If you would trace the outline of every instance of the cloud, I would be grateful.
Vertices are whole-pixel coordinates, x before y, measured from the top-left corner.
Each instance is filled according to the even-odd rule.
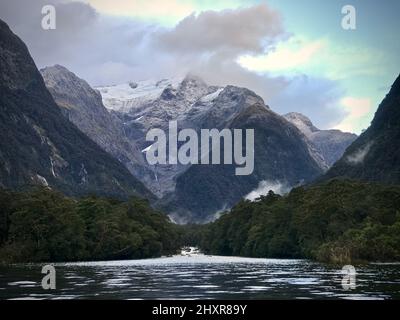
[[[275,194],[279,194],[282,195],[290,191],[290,188],[286,186],[282,183],[278,181],[270,181],[264,180],[259,183],[258,187],[247,195],[246,194],[245,199],[252,201],[256,200],[258,198],[263,195],[267,195],[269,191],[273,191]]]
[[[143,18],[148,18],[164,16],[169,16],[170,19],[183,17],[188,15],[195,11],[193,4],[187,1],[171,0],[166,1],[164,0],[137,0],[133,1],[119,0],[115,0],[111,1],[107,0],[88,0],[86,1],[100,12],[118,16],[131,16]]]
[[[213,11],[206,11],[199,14],[193,14],[187,17],[178,23],[176,27],[161,34],[157,39],[160,45],[167,50],[181,53],[189,53],[218,55],[220,54],[234,56],[248,52],[257,53],[262,53],[267,43],[272,41],[277,37],[283,34],[283,30],[281,18],[279,14],[264,4],[246,8],[233,10]]]
[[[152,55],[157,55],[159,64],[163,56],[153,51],[148,44],[148,39],[157,28],[156,26],[137,21],[133,19],[106,16],[101,14],[88,4],[80,2],[42,1],[5,0],[0,3],[0,17],[10,24],[13,31],[18,34],[27,45],[36,63],[39,68],[60,63],[73,71],[93,85],[127,81],[132,79],[152,76],[158,68],[153,62]],[[56,30],[42,30],[41,25],[41,7],[46,4],[51,4],[56,7]],[[21,10],[22,6],[27,10]]]
[[[249,70],[256,72],[271,72],[277,75],[284,73],[295,75],[301,73],[316,77],[324,77],[333,80],[341,80],[359,76],[383,75],[386,71],[381,68],[388,56],[378,48],[367,48],[350,43],[343,45],[331,41],[327,38],[310,39],[299,35],[291,35],[288,39],[284,39],[276,45],[275,49],[261,55],[242,55],[238,60],[241,65]]]
[[[346,97],[347,93],[343,88],[350,88],[360,95],[371,93],[371,80],[376,76],[380,76],[385,73],[382,67],[385,63],[385,54],[378,48],[364,48],[354,44],[341,45],[324,38],[312,40],[298,35],[292,35],[289,39],[279,42],[274,49],[262,55],[244,55],[239,57],[238,63],[248,70],[259,74],[280,77],[284,76],[291,79],[287,88],[271,101],[271,106],[280,112],[284,109],[288,112],[292,110],[303,113],[312,119],[315,124],[322,129],[336,128],[343,131],[359,133],[368,126],[373,116],[372,99],[368,98],[356,98]]]
[[[360,131],[368,125],[373,111],[372,103],[370,98],[345,97],[341,99],[340,104],[343,108],[346,113],[345,117],[340,123],[335,126],[335,128],[344,131]]]
[[[322,128],[327,128],[340,122],[346,114],[337,105],[343,94],[335,82],[314,76],[309,77],[297,74],[288,76],[282,74],[260,73],[245,67],[240,63],[240,58],[248,54],[274,57],[268,62],[272,65],[282,58],[282,51],[280,45],[288,36],[282,25],[282,16],[265,5],[253,7],[217,12],[207,11],[197,15],[192,15],[184,19],[174,28],[163,31],[156,36],[157,44],[161,51],[168,52],[170,56],[168,65],[184,73],[189,71],[198,75],[211,84],[222,85],[230,84],[249,88],[259,94],[277,113],[286,113],[294,110],[304,113]],[[313,57],[316,52],[322,49],[325,45],[325,41],[306,42],[293,37],[290,41],[290,45],[293,49],[284,60],[288,63],[304,63]],[[269,53],[276,45],[278,49]]]
[[[265,4],[256,6],[218,11],[202,11],[188,16],[173,27],[169,27],[130,17],[105,14],[103,12],[111,13],[108,8],[99,9],[102,2],[68,2],[60,0],[39,0],[35,1],[13,0],[3,0],[0,4],[0,17],[6,20],[14,31],[26,42],[35,61],[39,68],[56,64],[62,64],[92,85],[104,85],[153,78],[165,78],[184,75],[191,72],[200,76],[210,84],[225,85],[230,84],[248,88],[256,92],[278,113],[297,111],[304,113],[322,128],[341,122],[346,114],[337,104],[343,94],[338,88],[336,83],[320,77],[312,76],[260,73],[245,68],[238,63],[238,58],[245,55],[257,55],[268,56],[268,52],[287,37],[281,15]],[[57,29],[48,31],[41,29],[41,7],[46,4],[55,4],[57,13]],[[303,60],[311,59],[316,47],[312,45],[299,50]],[[131,1],[156,15],[157,10],[165,10],[140,1]],[[204,1],[204,7],[212,7],[211,1]],[[173,1],[177,4],[182,4],[177,0]],[[116,4],[119,9],[124,8]]]
[[[128,0],[115,0],[111,1],[107,0],[81,0],[92,5],[97,10],[103,14],[109,15],[133,17],[138,19],[156,22],[165,25],[172,26],[184,18],[196,12],[200,12],[212,9],[218,11],[228,8],[237,8],[247,3],[246,0],[204,0],[200,1],[196,0]]]
[[[321,129],[327,129],[341,122],[345,118],[346,112],[340,106],[340,99],[344,96],[344,91],[338,86],[336,82],[325,78],[312,77],[304,75],[299,75],[291,78],[284,90],[273,97],[270,102],[273,110],[277,110],[282,114],[294,111],[304,114],[311,119],[315,126]]]
[[[373,141],[372,141],[368,143],[363,147],[357,150],[352,154],[347,156],[346,159],[347,162],[352,165],[356,165],[361,164],[363,163],[365,158],[369,152],[373,144]]]
[[[292,40],[285,42],[281,42],[274,51],[262,56],[252,56],[246,55],[239,58],[240,65],[250,70],[257,72],[279,71],[286,70],[293,70],[310,62],[313,57],[326,45],[324,41],[319,40],[308,43],[304,43],[296,41]]]

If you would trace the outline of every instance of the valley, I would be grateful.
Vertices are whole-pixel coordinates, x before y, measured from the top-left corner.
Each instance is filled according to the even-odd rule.
[[[283,116],[275,112],[254,91],[233,85],[212,86],[193,74],[168,80],[131,82],[125,84],[94,88],[67,69],[59,65],[38,70],[25,45],[4,23],[0,22],[1,72],[0,84],[2,113],[0,119],[2,134],[10,140],[1,139],[0,195],[2,199],[0,214],[0,260],[4,263],[25,262],[99,260],[150,258],[174,254],[183,246],[197,246],[207,254],[272,258],[305,258],[331,263],[344,263],[372,261],[391,262],[399,260],[399,151],[397,147],[399,134],[398,108],[400,92],[399,77],[379,107],[370,127],[360,137],[335,130],[320,130],[313,125],[310,119],[299,113],[290,113]],[[236,163],[197,165],[190,161],[150,164],[145,159],[154,141],[145,141],[149,130],[167,130],[174,123],[176,144],[165,135],[164,147],[178,151],[179,132],[201,134],[204,130],[220,132],[254,132],[254,138],[248,146],[242,138],[242,160],[251,160],[251,174],[237,176]],[[216,143],[209,151],[222,155],[230,146]],[[268,185],[285,186],[274,190],[284,190],[281,195],[268,190]],[[243,159],[243,153],[255,158]],[[252,201],[243,199],[251,194]]]

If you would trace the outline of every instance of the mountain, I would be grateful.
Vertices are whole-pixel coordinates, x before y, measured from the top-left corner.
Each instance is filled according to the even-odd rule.
[[[72,195],[78,195],[92,193],[110,196],[125,197],[133,194],[153,198],[152,194],[140,181],[133,177],[125,167],[90,139],[65,117],[47,89],[40,73],[37,69],[25,45],[9,28],[6,23],[0,20],[0,130],[2,138],[0,142],[0,186],[7,188],[18,188],[25,185],[34,184],[45,185]]]
[[[87,82],[81,79],[60,64],[40,70],[47,88],[62,111],[64,115],[80,129],[84,133],[106,151],[126,166],[131,173],[142,181],[147,182],[152,179],[153,173],[148,167],[143,155],[133,139],[129,139],[125,133],[123,123],[119,118],[112,114],[104,107],[100,93],[92,88]],[[147,185],[152,186],[148,182]]]
[[[235,176],[236,165],[158,165],[153,167],[162,197],[158,204],[178,222],[204,222],[214,219],[217,212],[229,208],[246,195],[259,188],[260,184],[272,184],[281,186],[281,190],[288,190],[292,187],[310,181],[325,171],[327,166],[322,157],[295,125],[271,110],[257,94],[247,89],[229,85],[223,87],[207,85],[200,77],[190,74],[183,78],[166,79],[159,81],[141,81],[96,88],[102,94],[104,106],[124,123],[125,131],[130,138],[136,140],[140,148],[144,151],[152,144],[144,139],[149,129],[156,127],[167,131],[169,122],[173,120],[177,121],[179,129],[191,128],[199,133],[201,129],[255,129],[255,171],[249,176]]]
[[[318,154],[321,155],[323,160],[327,164],[327,169],[333,165],[344,153],[346,149],[357,137],[355,134],[343,132],[339,130],[321,130],[314,126],[310,119],[302,114],[294,112],[284,115],[285,118],[292,123],[309,139],[311,147],[315,149]]]
[[[128,139],[136,141],[138,146],[144,153],[151,143],[145,140],[146,135],[149,130],[153,128],[161,128],[167,132],[169,121],[177,120],[180,127],[188,128],[192,127],[184,124],[187,117],[198,103],[218,92],[220,88],[212,86],[208,86],[203,80],[193,75],[188,75],[185,77],[178,77],[170,79],[154,80],[148,80],[95,88],[101,93],[104,105],[111,113],[119,118],[123,124]],[[161,197],[175,190],[175,178],[181,173],[188,168],[188,165],[167,165],[160,165],[149,167],[154,173],[154,178],[146,182],[149,188],[156,194]]]
[[[209,221],[218,217],[218,213],[230,208],[248,194],[262,185],[275,184],[282,190],[288,191],[294,186],[311,181],[323,172],[323,170],[308,149],[307,142],[297,128],[285,119],[268,108],[263,102],[259,101],[255,103],[243,104],[235,116],[223,126],[232,129],[254,129],[255,137],[254,152],[255,156],[254,170],[252,174],[247,176],[235,176],[235,165],[194,165],[177,177],[176,189],[172,197],[166,199],[165,207],[175,220],[187,219],[202,222]],[[249,94],[255,95],[246,89],[234,88],[229,89],[236,92],[244,89]],[[269,188],[262,192],[268,192]]]
[[[370,127],[365,131],[349,146],[341,159],[337,162],[332,167],[322,179],[329,179],[335,177],[344,177],[367,181],[373,181],[394,184],[400,184],[400,79],[400,75],[395,81],[389,92],[379,106]]]

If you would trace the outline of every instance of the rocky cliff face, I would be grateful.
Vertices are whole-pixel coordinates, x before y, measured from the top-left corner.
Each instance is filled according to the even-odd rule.
[[[72,195],[79,195],[91,193],[121,197],[125,197],[134,194],[152,198],[153,196],[143,184],[131,175],[127,169],[79,130],[63,116],[59,108],[46,88],[42,77],[35,65],[25,45],[9,28],[4,22],[0,20],[0,130],[2,138],[0,142],[0,186],[8,188],[17,188],[25,185],[34,184],[45,185]]]
[[[292,112],[283,116],[292,123],[306,136],[309,141],[310,148],[314,149],[320,156],[320,160],[322,164],[325,163],[327,169],[333,165],[343,154],[348,146],[357,138],[357,135],[350,133],[343,132],[339,130],[321,130],[315,127],[309,118],[299,113]]]
[[[395,184],[400,184],[400,79],[400,75],[392,86],[390,91],[380,105],[369,128],[358,137],[348,148],[340,160],[338,160],[322,179],[329,179],[335,177],[344,177],[367,181],[374,181]]]

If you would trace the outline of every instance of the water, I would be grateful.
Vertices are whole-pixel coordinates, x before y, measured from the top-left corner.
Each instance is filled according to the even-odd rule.
[[[41,272],[42,264],[22,264],[5,267],[0,265],[0,299],[175,299],[336,299],[400,299],[400,264],[372,264],[356,267],[356,289],[349,291],[342,289],[342,279],[341,268],[336,268],[305,260],[260,259],[196,255],[140,260],[96,262],[66,263],[54,264],[56,271],[56,290],[43,290],[41,286]]]

